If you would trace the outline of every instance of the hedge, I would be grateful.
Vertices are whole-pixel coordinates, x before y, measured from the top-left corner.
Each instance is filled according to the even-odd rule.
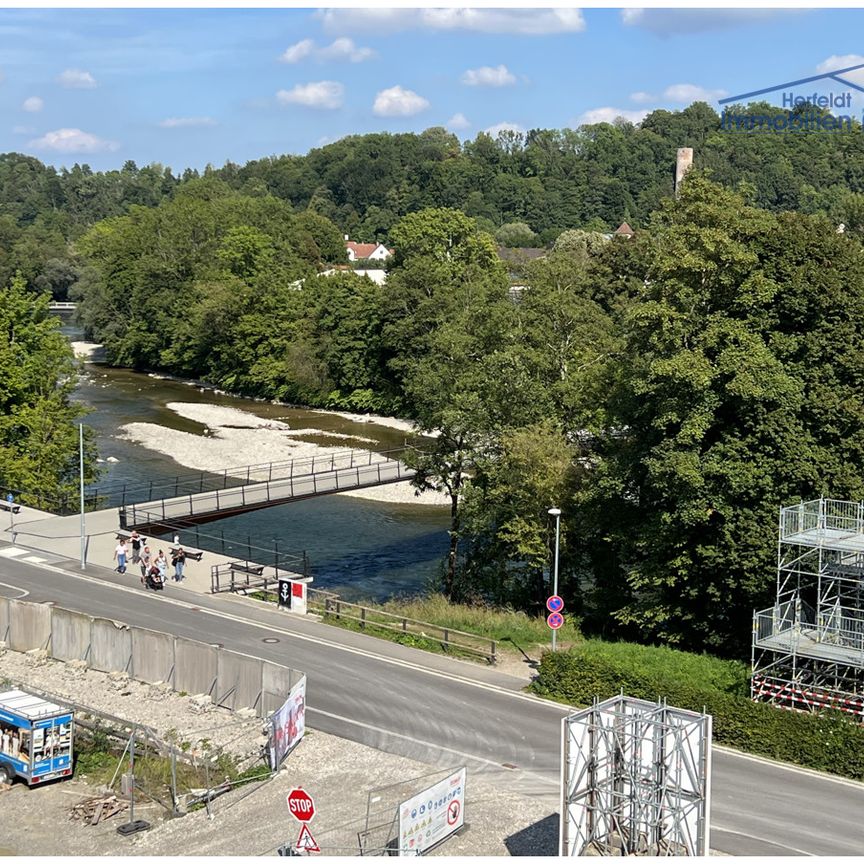
[[[675,707],[696,711],[704,710],[713,716],[713,741],[751,753],[859,780],[864,779],[864,728],[835,711],[818,715],[789,711],[762,703],[755,703],[742,691],[740,673],[743,665],[673,650],[652,648],[624,643],[617,644],[588,640],[566,651],[543,654],[538,677],[531,687],[538,694],[578,706],[590,705],[595,697],[605,699],[620,694],[653,701],[662,698]]]

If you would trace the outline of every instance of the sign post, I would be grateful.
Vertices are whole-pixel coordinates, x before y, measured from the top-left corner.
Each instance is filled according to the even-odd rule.
[[[13,493],[9,492],[6,497],[6,502],[10,505],[9,509],[10,515],[10,533],[12,538],[12,542],[15,543],[14,520],[14,497]]]

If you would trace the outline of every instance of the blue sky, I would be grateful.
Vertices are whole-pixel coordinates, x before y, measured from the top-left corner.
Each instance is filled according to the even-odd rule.
[[[129,158],[141,165],[157,161],[176,170],[285,153],[300,153],[343,136],[374,131],[420,131],[433,125],[448,125],[462,140],[501,126],[557,128],[624,115],[635,121],[653,107],[680,108],[697,98],[712,100],[864,61],[864,48],[856,38],[864,29],[864,10],[783,10],[591,9],[579,10],[461,9],[154,9],[0,9],[0,152],[25,152],[57,166],[86,162],[96,169],[119,167]]]

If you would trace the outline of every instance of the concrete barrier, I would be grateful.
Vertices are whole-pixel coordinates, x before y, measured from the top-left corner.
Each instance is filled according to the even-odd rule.
[[[51,618],[51,656],[58,660],[64,661],[77,660],[88,660],[90,647],[92,618],[86,615],[61,608],[53,607]]]
[[[91,628],[91,647],[89,664],[92,668],[106,672],[116,671],[129,673],[131,665],[131,629],[126,625],[109,619],[93,618]]]
[[[258,711],[259,716],[264,717],[268,716],[280,708],[289,694],[291,687],[300,680],[303,675],[295,670],[266,661],[262,661],[262,694]]]
[[[10,606],[10,599],[5,597],[0,597],[0,642],[8,642],[9,636]]]
[[[218,650],[217,676],[218,682],[215,702],[233,710],[238,710],[245,707],[259,709],[262,675],[262,660],[223,650]]]
[[[135,679],[149,683],[164,682],[172,684],[174,665],[174,638],[169,634],[133,627],[131,631],[131,640],[132,662],[130,674]]]
[[[51,634],[51,607],[46,605],[15,600],[11,600],[9,606],[10,612],[9,645],[12,650],[23,652],[35,649],[44,649],[48,647]]]
[[[191,694],[207,694],[214,695],[214,683],[217,677],[218,666],[217,655],[219,649],[206,644],[176,636],[174,642],[175,669],[173,686],[176,691]]]

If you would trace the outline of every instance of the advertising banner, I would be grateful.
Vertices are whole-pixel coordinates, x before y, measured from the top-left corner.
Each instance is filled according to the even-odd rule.
[[[302,738],[305,731],[305,699],[306,675],[291,689],[288,697],[282,707],[271,716],[270,721],[271,726],[269,751],[271,770],[277,770],[286,757]]]
[[[440,842],[462,827],[464,820],[464,806],[467,769],[463,767],[447,777],[401,804],[399,810],[399,845],[400,855],[418,855]]]

